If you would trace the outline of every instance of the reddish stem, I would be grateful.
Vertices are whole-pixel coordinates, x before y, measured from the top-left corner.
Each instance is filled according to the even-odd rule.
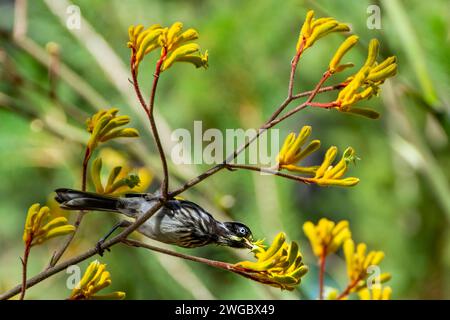
[[[361,279],[359,276],[358,278],[348,285],[344,291],[336,298],[336,300],[340,300],[349,295],[352,289],[357,286],[357,285]]]
[[[308,105],[312,107],[316,107],[328,109],[336,107],[338,104],[334,103],[336,102],[325,103],[313,102],[309,102]]]
[[[154,109],[154,105],[159,77],[161,72],[161,68],[162,64],[166,58],[167,54],[166,48],[164,47],[160,58],[157,62],[155,70],[153,83],[152,85],[150,97],[148,105],[146,104],[141,92],[138,81],[137,76],[136,70],[134,65],[135,57],[135,50],[133,50],[132,55],[130,62],[130,66],[133,80],[133,86],[139,101],[147,116],[150,124],[152,134],[154,138],[158,151],[162,165],[163,171],[163,180],[161,186],[161,191],[163,199],[167,199],[168,195],[168,189],[169,181],[167,161],[166,159],[157,128],[153,113]]]
[[[323,300],[324,296],[323,297],[324,289],[324,279],[326,263],[326,246],[324,246],[323,249],[321,256],[319,260],[320,267],[319,278],[319,299],[322,300]]]
[[[75,236],[76,232],[77,232],[80,225],[84,216],[85,211],[80,211],[74,224],[75,230],[69,236],[65,242],[59,250],[53,254],[52,258],[47,268],[53,267],[60,259],[67,249]],[[85,154],[83,159],[82,168],[82,183],[81,187],[82,191],[86,191],[87,183],[87,172],[88,166],[92,150],[88,147],[86,147]]]
[[[25,245],[24,256],[22,260],[22,268],[23,266],[22,273],[22,287],[21,291],[20,300],[24,300],[26,291],[27,283],[27,265],[31,247],[32,237],[30,237],[30,238],[26,243]]]

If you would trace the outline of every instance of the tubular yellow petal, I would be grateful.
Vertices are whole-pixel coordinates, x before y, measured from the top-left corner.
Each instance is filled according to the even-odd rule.
[[[78,292],[82,289],[87,286],[87,285],[94,277],[100,264],[99,260],[94,260],[96,261],[91,262],[85,272],[82,278],[75,288],[72,294],[73,295]]]
[[[286,159],[286,154],[290,147],[292,143],[295,139],[295,133],[290,133],[285,139],[283,145],[278,154],[277,158],[277,162],[281,164],[287,164]]]
[[[397,64],[392,64],[381,70],[380,71],[374,72],[372,72],[368,75],[367,80],[370,81],[376,82],[385,80],[386,79],[395,75],[397,71]]]
[[[353,267],[352,269],[353,264],[354,254],[355,247],[354,242],[352,239],[349,239],[344,242],[343,248],[345,259],[346,259],[347,271],[349,275],[350,276],[353,272]]]
[[[311,24],[311,28],[313,29],[318,27],[319,26],[324,24],[325,23],[332,21],[337,22],[334,18],[330,17],[327,17],[323,18],[319,18],[314,20]]]
[[[270,260],[256,262],[246,261],[239,262],[237,265],[238,266],[255,271],[265,271],[275,266],[278,261],[276,260],[278,259],[268,259]]]
[[[297,279],[299,279],[305,275],[309,270],[307,266],[303,265],[302,265],[291,273],[289,275]]]
[[[298,279],[297,279],[292,276],[288,275],[272,275],[271,277],[275,282],[279,284],[284,285],[290,286],[298,284]]]
[[[102,158],[96,158],[93,162],[91,169],[91,178],[94,185],[97,193],[102,194],[104,193],[104,189],[101,180]]]
[[[294,264],[297,257],[299,253],[298,249],[298,245],[294,240],[289,247],[289,249],[287,257],[288,264],[287,267],[288,268],[293,264]]]
[[[40,229],[40,233],[44,233],[51,229],[64,225],[66,225],[68,221],[67,218],[63,217],[57,217],[48,222],[47,224]]]
[[[180,22],[175,22],[169,29],[167,33],[167,45],[169,45],[173,43],[177,34],[182,30],[183,26],[184,25]]]
[[[206,52],[205,51],[205,55],[198,54],[194,55],[188,55],[179,57],[176,61],[179,62],[185,62],[193,64],[196,68],[204,67],[205,69],[208,68],[208,57]]]
[[[373,65],[375,62],[378,55],[379,49],[379,42],[378,40],[374,38],[375,39],[371,39],[370,44],[369,42],[368,56],[364,66],[369,67],[373,66]]]
[[[38,233],[39,229],[40,229],[43,222],[50,214],[50,209],[46,206],[45,206],[41,208],[37,214],[35,219],[34,224],[32,227],[33,232]]]
[[[51,229],[44,235],[43,236],[43,241],[59,236],[61,236],[66,235],[75,231],[75,227],[72,225],[64,225],[62,226],[56,227],[52,229]]]
[[[371,72],[377,72],[383,69],[384,69],[390,65],[396,63],[397,60],[395,56],[393,56],[386,58],[384,61],[379,64],[375,66],[371,69]]]
[[[329,31],[333,30],[338,24],[337,22],[332,20],[333,21],[326,22],[313,29],[313,31],[311,35],[307,40],[305,46],[305,48],[311,47],[318,38],[327,34],[328,34]]]
[[[138,49],[137,48],[136,59],[136,63],[139,63],[142,59],[144,55],[145,53],[146,55],[146,49],[150,46],[151,46],[155,48],[158,46],[152,46],[158,43],[157,42],[157,41],[162,32],[162,29],[156,29],[151,31],[143,38],[141,43]]]
[[[165,60],[162,66],[161,71],[165,71],[166,70],[175,62],[181,57],[192,54],[198,52],[199,52],[200,48],[199,48],[198,44],[193,43],[190,43],[183,45],[174,50],[170,56]]]
[[[378,251],[374,256],[372,261],[371,261],[373,265],[377,265],[383,260],[384,256],[384,252],[380,251]]]
[[[349,37],[341,44],[341,45],[338,49],[330,62],[329,67],[330,72],[334,73],[335,72],[336,72],[340,62],[342,58],[357,42],[359,38],[359,37],[354,35]]]
[[[108,122],[102,129],[99,133],[99,136],[102,136],[106,134],[110,131],[118,127],[123,126],[129,123],[130,121],[130,117],[126,116],[117,116],[119,117],[115,117]]]
[[[334,160],[337,154],[337,147],[333,146],[327,150],[324,160],[321,165],[316,172],[315,178],[319,178],[323,176],[328,169],[331,164]]]
[[[113,169],[110,174],[108,178],[107,185],[106,185],[105,189],[109,194],[110,190],[109,190],[116,180],[122,169],[122,168],[123,167],[119,166],[114,168]]]
[[[305,21],[301,29],[298,40],[296,46],[296,51],[298,51],[303,40],[303,37],[308,38],[311,34],[311,26],[314,15],[314,11],[313,10],[309,10],[306,15]]]
[[[391,287],[385,287],[382,292],[381,296],[381,300],[389,300],[391,299],[392,291]]]
[[[126,138],[124,137],[130,138],[135,137],[139,137],[139,133],[136,129],[132,128],[124,128],[122,129],[116,129],[112,131],[111,131],[106,135],[102,137],[100,141],[103,142],[116,138]]]
[[[276,254],[282,247],[285,242],[286,237],[284,233],[280,232],[274,239],[272,244],[264,254],[260,255],[259,260],[259,261],[263,261],[267,260]]]

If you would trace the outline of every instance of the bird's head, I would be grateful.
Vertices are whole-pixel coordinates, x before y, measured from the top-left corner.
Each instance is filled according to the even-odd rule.
[[[253,247],[252,243],[253,239],[252,233],[250,229],[245,225],[241,223],[237,222],[226,222],[222,224],[226,227],[223,233],[219,238],[218,244],[227,246],[235,248],[247,248],[252,249]]]

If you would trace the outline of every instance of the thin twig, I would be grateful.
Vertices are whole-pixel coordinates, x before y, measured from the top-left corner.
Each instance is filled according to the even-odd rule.
[[[52,267],[58,262],[69,246],[73,240],[77,232],[86,212],[84,211],[80,211],[77,216],[76,220],[74,224],[75,230],[70,234],[61,247],[58,251],[54,253],[50,262],[48,268]],[[86,191],[87,179],[87,171],[89,160],[91,156],[91,151],[89,147],[86,147],[85,154],[83,159],[82,168],[82,185],[81,187],[82,191]]]
[[[139,241],[128,239],[124,239],[120,241],[129,246],[146,248],[147,249],[158,252],[168,255],[180,258],[205,264],[214,267],[226,270],[232,269],[232,266],[228,263],[204,258],[185,254],[170,250],[154,246]]]
[[[355,288],[361,279],[359,278],[358,278],[349,284],[347,286],[343,292],[336,298],[336,300],[340,300],[344,298],[350,294],[352,289]]]
[[[325,245],[322,249],[322,253],[319,260],[320,269],[319,270],[319,300],[323,300],[324,298],[324,279],[326,263],[326,258],[327,248]]]
[[[307,184],[309,184],[313,183],[313,179],[289,174],[269,168],[247,165],[231,164],[227,164],[227,168],[237,169],[241,169],[259,172],[267,174],[270,174],[293,180]]]
[[[163,198],[167,200],[168,191],[169,179],[167,162],[164,151],[162,146],[157,127],[154,116],[154,105],[156,93],[157,86],[160,75],[162,63],[163,63],[166,57],[167,52],[164,47],[162,54],[156,65],[149,103],[147,112],[148,118],[150,122],[152,133],[157,146],[161,161],[162,165],[163,173],[163,180],[161,186],[161,193]]]
[[[22,284],[21,291],[20,300],[24,300],[26,291],[27,277],[27,271],[28,259],[31,247],[32,237],[30,240],[29,239],[25,245],[24,254],[23,260],[21,257],[22,267]]]

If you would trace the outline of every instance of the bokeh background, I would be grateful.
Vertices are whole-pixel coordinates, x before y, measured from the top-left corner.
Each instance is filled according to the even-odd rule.
[[[189,65],[176,65],[161,78],[157,99],[158,121],[166,148],[171,145],[170,132],[177,127],[192,130],[194,120],[203,120],[203,128],[256,128],[285,97],[290,64],[299,30],[307,9],[315,9],[317,16],[330,16],[351,24],[354,32],[360,36],[360,44],[349,55],[355,63],[363,62],[369,40],[373,37],[380,39],[382,56],[398,55],[399,75],[384,84],[380,97],[366,103],[383,115],[376,121],[318,109],[305,110],[280,126],[281,136],[312,124],[314,137],[321,139],[323,146],[354,147],[361,159],[350,172],[362,180],[355,188],[319,188],[250,172],[221,172],[184,195],[206,207],[217,217],[242,221],[251,226],[256,237],[271,239],[280,231],[285,231],[289,239],[298,240],[311,271],[297,291],[283,292],[216,269],[139,249],[132,249],[119,245],[100,260],[107,263],[113,279],[112,289],[125,291],[130,299],[268,299],[317,298],[317,267],[301,227],[307,219],[315,222],[323,216],[333,220],[349,219],[354,240],[387,253],[381,271],[392,273],[391,285],[394,299],[450,298],[450,200],[449,97],[449,1],[390,0],[380,1],[223,0],[95,1],[18,1],[19,10],[14,11],[15,1],[0,0],[0,293],[20,283],[23,225],[28,207],[35,202],[51,204],[52,190],[58,187],[79,187],[84,146],[88,137],[84,125],[85,119],[99,109],[114,106],[132,117],[132,125],[140,129],[143,138],[107,144],[102,152],[109,164],[120,162],[135,168],[146,167],[154,178],[149,190],[155,190],[161,172],[159,162],[142,113],[128,81],[127,27],[131,24],[170,24],[177,20],[200,31],[200,45],[210,53],[210,69],[197,71]],[[310,90],[318,80],[343,36],[333,34],[318,43],[302,57],[297,77],[296,90]],[[70,257],[92,246],[113,224],[117,217],[105,214],[89,214],[85,218],[80,232],[65,257]],[[67,275],[63,272],[26,291],[29,299],[66,298],[70,292],[65,285]],[[36,274],[45,267],[60,240],[53,240],[32,250],[28,274]],[[233,262],[250,257],[244,253],[214,246],[193,250],[179,250],[214,259]],[[339,253],[329,260],[326,284],[342,289],[346,282],[345,263]],[[170,165],[172,187],[208,168],[202,165],[180,166]],[[382,29],[371,30],[366,27],[369,4],[380,5]],[[67,8],[72,3],[81,9],[81,30],[66,28]],[[154,61],[148,57],[140,68],[140,79],[145,92],[149,90]],[[336,93],[322,94],[318,101],[331,101]],[[84,269],[91,259],[79,265]]]

